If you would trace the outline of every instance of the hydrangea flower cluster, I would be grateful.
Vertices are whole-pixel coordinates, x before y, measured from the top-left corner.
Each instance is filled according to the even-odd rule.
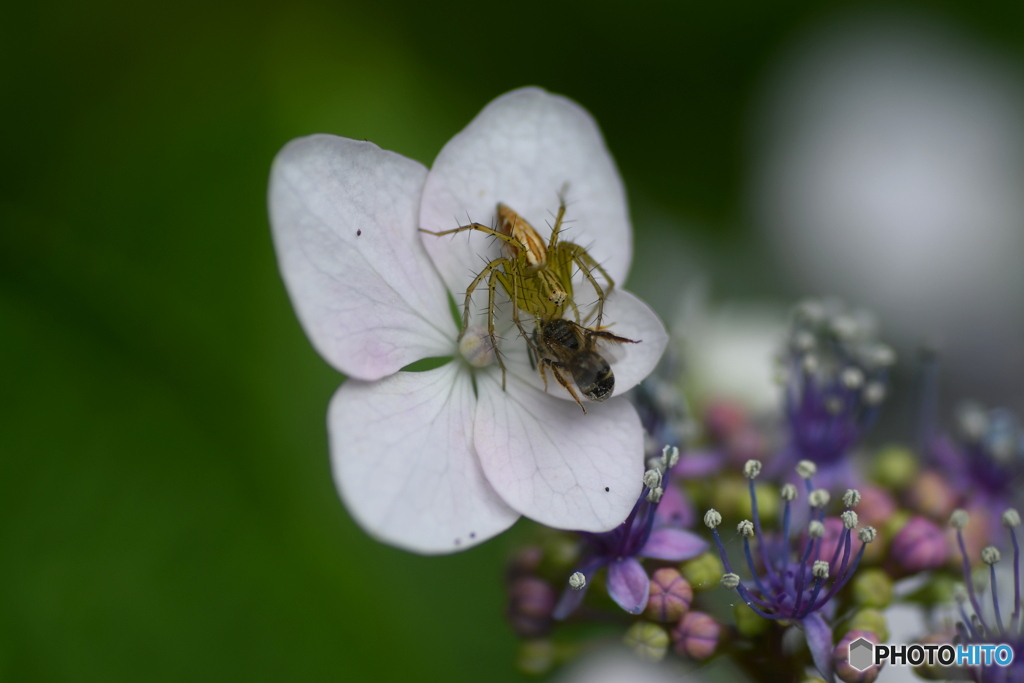
[[[956,625],[957,642],[964,644],[990,644],[1010,646],[1015,654],[1014,660],[1008,667],[994,664],[971,667],[974,679],[979,682],[1010,683],[1024,680],[1024,643],[1024,627],[1021,597],[1020,547],[1016,532],[1021,523],[1020,514],[1010,507],[1002,515],[1000,520],[1009,533],[1013,548],[1013,567],[1010,576],[1012,585],[1001,595],[996,566],[1001,561],[1001,552],[994,546],[986,546],[981,553],[981,559],[989,568],[991,611],[985,610],[975,588],[970,561],[962,533],[968,523],[968,513],[961,509],[954,511],[949,522],[955,530],[963,564],[964,588],[958,588],[956,596],[960,618]],[[1012,607],[1005,619],[1001,603]],[[969,601],[973,613],[969,617],[966,606]]]
[[[857,445],[874,422],[887,392],[889,370],[896,358],[890,347],[878,341],[876,327],[872,318],[863,312],[850,312],[834,301],[809,300],[796,307],[793,313],[784,356],[779,360],[779,373],[785,387],[784,398],[785,412],[794,460],[807,459],[822,467],[841,465],[852,448]]]
[[[842,531],[837,539],[827,543],[824,519],[830,496],[826,490],[813,488],[812,478],[816,468],[811,461],[802,461],[797,468],[799,476],[805,481],[808,525],[803,550],[791,546],[792,504],[799,494],[794,484],[785,484],[780,491],[785,506],[781,535],[773,539],[765,535],[762,530],[754,481],[761,472],[762,464],[753,459],[744,466],[744,474],[748,480],[752,520],[742,520],[736,528],[742,537],[747,567],[753,579],[745,583],[733,571],[718,529],[722,522],[722,514],[711,508],[704,516],[704,523],[712,532],[726,572],[722,578],[722,585],[737,592],[745,604],[763,618],[794,623],[804,632],[816,667],[829,680],[832,676],[832,631],[828,623],[831,614],[830,601],[852,578],[863,556],[866,546],[875,539],[876,530],[868,525],[856,532],[861,545],[854,558],[851,553],[852,535],[858,524],[858,515],[852,510],[860,501],[859,491],[848,489],[843,497],[844,510],[841,515]],[[755,561],[750,539],[756,539],[759,561]]]
[[[1024,431],[1016,417],[1006,409],[987,410],[974,401],[960,405],[956,418],[955,436],[938,436],[931,441],[932,461],[937,469],[947,471],[955,495],[974,506],[993,511],[992,522],[998,519],[999,511],[1014,503],[1014,499],[1019,496],[1024,478]]]

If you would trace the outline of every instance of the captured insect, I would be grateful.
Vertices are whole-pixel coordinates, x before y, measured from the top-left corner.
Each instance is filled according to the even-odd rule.
[[[420,230],[438,237],[475,229],[502,240],[502,255],[490,261],[476,276],[466,290],[463,314],[462,332],[468,328],[472,294],[486,278],[488,291],[488,333],[493,348],[497,349],[494,327],[496,291],[499,285],[514,303],[512,313],[513,321],[529,346],[530,338],[520,319],[519,310],[526,311],[539,326],[540,321],[560,319],[570,309],[576,323],[582,323],[579,308],[573,297],[573,277],[577,267],[596,292],[596,328],[601,326],[604,302],[614,287],[614,281],[604,268],[582,247],[572,242],[558,240],[566,209],[565,199],[560,195],[560,206],[547,244],[527,221],[505,204],[497,204],[497,229],[475,223],[439,232]],[[505,368],[499,352],[496,357],[502,370],[502,380],[504,388]],[[599,272],[601,281],[593,274]]]
[[[542,322],[533,332],[533,341],[538,351],[538,367],[547,389],[547,369],[562,386],[567,389],[586,414],[586,409],[576,392],[563,374],[563,370],[569,373],[582,394],[592,401],[601,402],[610,397],[614,389],[615,380],[613,372],[607,360],[595,350],[597,339],[618,343],[639,343],[639,341],[618,336],[605,331],[587,328],[567,319],[554,319]]]

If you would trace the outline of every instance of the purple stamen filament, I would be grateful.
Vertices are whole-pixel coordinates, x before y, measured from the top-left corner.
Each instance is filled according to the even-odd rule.
[[[971,570],[965,545],[963,538],[962,529],[957,528],[957,537],[960,550],[962,555],[964,574],[966,581],[966,586],[972,606],[980,620],[981,611],[973,586],[973,582],[971,579]]]
[[[1001,617],[996,580],[995,563],[991,563],[990,566],[990,574],[992,599],[996,621],[1000,635],[1004,635],[1005,631]]]

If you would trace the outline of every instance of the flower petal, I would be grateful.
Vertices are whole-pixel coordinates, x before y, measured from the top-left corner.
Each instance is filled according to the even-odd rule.
[[[269,193],[270,220],[281,272],[301,323],[317,351],[337,369],[358,379],[373,380],[393,373],[412,362],[426,357],[452,355],[456,333],[444,288],[422,246],[417,231],[419,198],[427,170],[420,164],[368,143],[327,135],[316,135],[293,140],[278,153],[272,170]]]
[[[618,605],[631,614],[640,614],[645,608],[649,598],[650,582],[648,576],[639,562],[635,558],[629,557],[608,564],[608,593]]]
[[[477,373],[478,402],[474,441],[486,476],[503,500],[515,510],[545,525],[557,528],[601,532],[615,528],[626,518],[636,501],[643,475],[643,432],[636,409],[626,400],[613,399],[601,404],[589,404],[585,415],[577,405],[540,392],[509,374],[506,391],[502,391],[499,372]]]
[[[668,336],[665,327],[652,309],[634,295],[624,290],[615,290],[606,300],[604,321],[609,333],[639,342],[634,344],[597,340],[597,350],[609,363],[615,378],[615,386],[612,396],[619,396],[635,386],[653,371],[667,346]],[[501,345],[509,370],[540,390],[545,390],[545,384],[539,372],[531,368],[525,343],[519,340],[518,333],[513,330],[510,340]],[[548,372],[547,393],[572,402],[572,396],[554,381]],[[589,413],[592,404],[588,403],[587,408]]]
[[[693,558],[706,551],[710,545],[702,538],[691,532],[680,529],[668,528],[652,530],[647,542],[639,553],[643,557],[673,561],[679,561]]]
[[[718,451],[711,451],[695,450],[685,452],[672,470],[672,477],[677,480],[682,481],[695,478],[706,478],[718,472],[727,460],[727,456],[723,453]]]
[[[371,535],[398,547],[425,554],[446,553],[466,549],[496,535],[513,524],[518,515],[506,506],[484,477],[472,445],[474,402],[471,378],[458,362],[452,362],[431,371],[412,373],[403,371],[372,384],[350,379],[335,393],[329,408],[328,425],[335,482],[350,513]]]
[[[473,222],[495,226],[497,203],[504,203],[528,221],[547,242],[559,205],[559,193],[564,187],[568,208],[561,236],[586,248],[620,286],[624,282],[632,259],[632,234],[624,189],[617,168],[592,117],[579,104],[536,88],[523,88],[503,95],[486,106],[480,114],[445,146],[435,161],[425,185],[419,226],[439,232]],[[451,292],[463,292],[482,264],[499,255],[500,245],[485,234],[473,231],[447,238],[424,235],[424,242]]]
[[[695,517],[692,503],[683,492],[680,487],[670,483],[664,490],[663,496],[658,505],[655,524],[659,526],[672,526],[678,528],[687,528],[693,525]]]
[[[806,635],[807,642],[815,665],[826,682],[834,681],[833,672],[833,635],[831,629],[820,613],[814,613],[801,621],[800,624]]]

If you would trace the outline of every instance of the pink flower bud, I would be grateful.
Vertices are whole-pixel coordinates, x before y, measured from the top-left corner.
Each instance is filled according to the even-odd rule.
[[[913,516],[893,538],[890,550],[890,556],[900,570],[909,574],[940,567],[947,561],[949,550],[943,531],[933,522],[921,516]]]
[[[679,621],[688,610],[693,599],[693,591],[690,585],[675,568],[664,568],[656,570],[651,578],[649,598],[645,613],[648,618],[664,623]]]
[[[914,479],[908,490],[908,500],[910,508],[933,519],[944,520],[948,519],[957,502],[957,495],[944,477],[935,471],[930,469],[919,473]]]
[[[674,649],[678,654],[690,657],[697,660],[705,659],[713,654],[719,641],[721,626],[710,616],[704,613],[696,611],[690,611],[685,614],[680,622],[672,629],[671,634]]]
[[[550,630],[553,620],[552,616],[557,598],[555,590],[546,582],[536,577],[524,576],[513,580],[509,587],[509,600],[506,615],[511,626],[518,636],[525,638],[535,638],[545,635]]]

